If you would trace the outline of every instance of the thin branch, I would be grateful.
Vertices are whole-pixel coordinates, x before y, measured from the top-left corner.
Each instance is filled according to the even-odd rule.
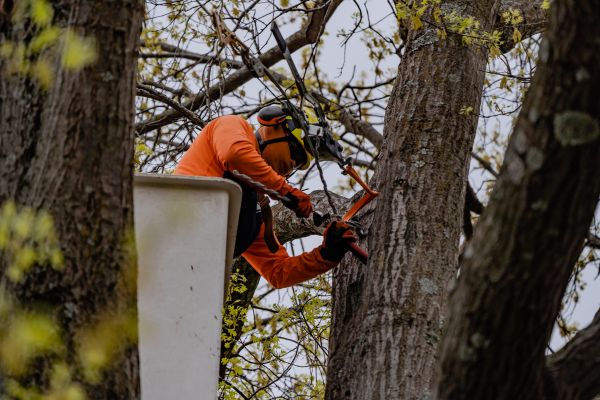
[[[144,59],[153,58],[183,58],[201,62],[202,63],[207,63],[214,62],[218,64],[226,63],[228,67],[238,69],[244,66],[242,62],[236,60],[221,58],[216,57],[218,56],[207,54],[201,54],[189,51],[167,43],[160,42],[156,44],[164,51],[160,53],[140,53],[139,57]],[[146,44],[143,40],[141,44],[144,47]]]
[[[164,103],[176,110],[195,124],[201,127],[203,127],[207,124],[203,121],[193,112],[177,102],[155,90],[149,86],[141,84],[138,84],[137,89],[137,94],[141,96],[147,97]]]
[[[591,233],[589,233],[587,238],[586,245],[593,248],[598,249],[600,249],[600,237],[597,236]]]
[[[489,162],[485,160],[480,156],[474,152],[470,153],[474,159],[478,161],[483,168],[496,178],[498,177],[498,173]]]

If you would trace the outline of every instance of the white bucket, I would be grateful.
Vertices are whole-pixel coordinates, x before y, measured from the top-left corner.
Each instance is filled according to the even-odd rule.
[[[226,283],[229,278],[241,199],[241,190],[237,184],[226,179],[147,174],[136,174],[134,181],[134,218],[138,256],[138,307],[141,392],[143,400],[192,399],[215,399],[217,393],[220,345],[221,315]]]

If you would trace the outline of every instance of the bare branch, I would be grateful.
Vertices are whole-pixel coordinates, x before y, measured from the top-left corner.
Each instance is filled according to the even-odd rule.
[[[311,94],[326,105],[328,111],[332,112],[338,116],[338,120],[343,124],[346,129],[358,136],[361,136],[367,139],[379,149],[383,143],[383,135],[370,124],[353,116],[348,110],[332,102],[318,92],[312,91]]]
[[[170,106],[176,110],[195,124],[201,127],[204,127],[206,123],[200,119],[197,115],[190,110],[185,107],[174,100],[166,96],[146,85],[138,84],[137,89],[137,94],[141,96],[147,97],[164,103]]]
[[[286,41],[290,52],[294,52],[308,44],[314,43],[317,39],[321,30],[341,2],[341,0],[332,0],[329,4],[329,6],[311,14],[306,23],[295,33],[290,36]],[[243,67],[229,76],[223,81],[216,84],[201,92],[193,99],[182,105],[193,112],[202,106],[219,98],[224,95],[229,93],[236,89],[253,78],[253,74],[247,67]],[[179,119],[182,115],[179,110],[170,110],[163,113],[136,124],[136,130],[140,133],[144,133],[161,127],[169,124]],[[276,45],[258,57],[266,67],[270,67],[283,59],[283,55]]]
[[[586,241],[587,246],[597,249],[600,249],[600,237],[597,236],[591,233],[589,233],[587,239],[587,243]]]
[[[498,177],[498,173],[489,162],[485,160],[480,156],[474,152],[472,152],[471,155],[474,159],[478,161],[482,167],[486,170],[493,176],[497,178]]]
[[[242,62],[236,60],[221,58],[217,58],[216,56],[207,54],[201,54],[189,51],[167,43],[161,42],[157,44],[163,52],[161,53],[140,53],[139,57],[144,59],[151,58],[184,58],[205,63],[213,62],[217,64],[225,63],[229,67],[237,69],[241,68],[244,66]],[[146,42],[142,41],[141,46],[146,46]]]

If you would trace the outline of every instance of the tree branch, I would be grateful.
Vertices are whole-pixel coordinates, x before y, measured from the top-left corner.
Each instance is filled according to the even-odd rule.
[[[325,104],[327,111],[337,114],[337,118],[347,130],[358,136],[362,136],[368,140],[379,149],[380,149],[383,143],[383,135],[378,131],[369,123],[354,117],[348,110],[334,103],[318,92],[313,91],[310,93],[320,101]]]
[[[315,43],[322,29],[342,0],[331,0],[328,7],[324,7],[320,10],[310,14],[310,16],[306,23],[298,31],[287,38],[286,42],[291,53],[292,53],[308,44]],[[219,98],[224,95],[229,93],[243,85],[254,77],[252,73],[247,67],[243,67],[230,75],[220,82],[199,93],[195,98],[182,105],[193,112],[202,106]],[[179,119],[182,115],[179,110],[171,110],[137,123],[135,128],[138,133],[144,133],[161,127],[169,124]],[[272,66],[283,59],[283,55],[276,45],[258,57],[267,68]]]
[[[591,233],[589,233],[587,238],[587,242],[586,244],[590,247],[597,249],[600,249],[600,237],[597,236]]]
[[[496,178],[498,177],[498,173],[489,162],[485,160],[480,156],[474,152],[472,152],[471,155],[474,159],[478,161],[482,167],[486,170],[493,176]]]
[[[147,97],[161,102],[172,107],[172,108],[176,110],[191,121],[198,126],[203,127],[207,124],[200,119],[197,115],[190,110],[185,107],[174,100],[166,96],[146,85],[138,84],[137,87],[137,95]]]
[[[242,62],[236,60],[221,58],[217,58],[213,55],[195,53],[164,42],[160,42],[156,44],[164,51],[161,53],[140,53],[139,57],[144,59],[151,58],[184,58],[205,63],[214,62],[219,64],[226,63],[229,67],[237,69],[241,68],[244,66]],[[142,41],[140,46],[147,47],[146,42]]]
[[[500,50],[505,53],[513,49],[516,44],[513,39],[513,31],[515,27],[505,24],[502,18],[502,14],[510,9],[518,9],[523,17],[523,22],[517,26],[521,34],[523,39],[530,37],[543,31],[547,23],[547,12],[541,8],[542,0],[536,0],[530,1],[526,0],[502,0],[494,29],[501,31],[503,43],[500,47]]]
[[[471,220],[471,212],[472,212],[478,215],[481,215],[485,207],[483,205],[479,200],[477,196],[470,183],[467,180],[467,188],[466,192],[463,219],[463,231],[468,242],[471,238],[473,233],[473,226]]]
[[[556,391],[551,398],[558,399],[568,398],[575,400],[593,400],[600,392],[600,313],[598,313],[593,321],[588,327],[581,331],[559,351],[549,356],[546,363],[547,373],[551,375],[550,385]]]

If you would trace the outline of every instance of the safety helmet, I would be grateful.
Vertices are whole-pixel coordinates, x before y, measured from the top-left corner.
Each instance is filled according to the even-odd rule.
[[[259,123],[264,126],[270,126],[283,125],[286,136],[268,140],[263,140],[258,130],[254,133],[258,142],[261,154],[266,146],[273,143],[282,142],[288,142],[290,150],[290,154],[298,169],[307,169],[310,164],[311,156],[304,145],[303,133],[300,121],[295,121],[294,117],[284,108],[278,105],[269,105],[260,110],[257,117]]]

